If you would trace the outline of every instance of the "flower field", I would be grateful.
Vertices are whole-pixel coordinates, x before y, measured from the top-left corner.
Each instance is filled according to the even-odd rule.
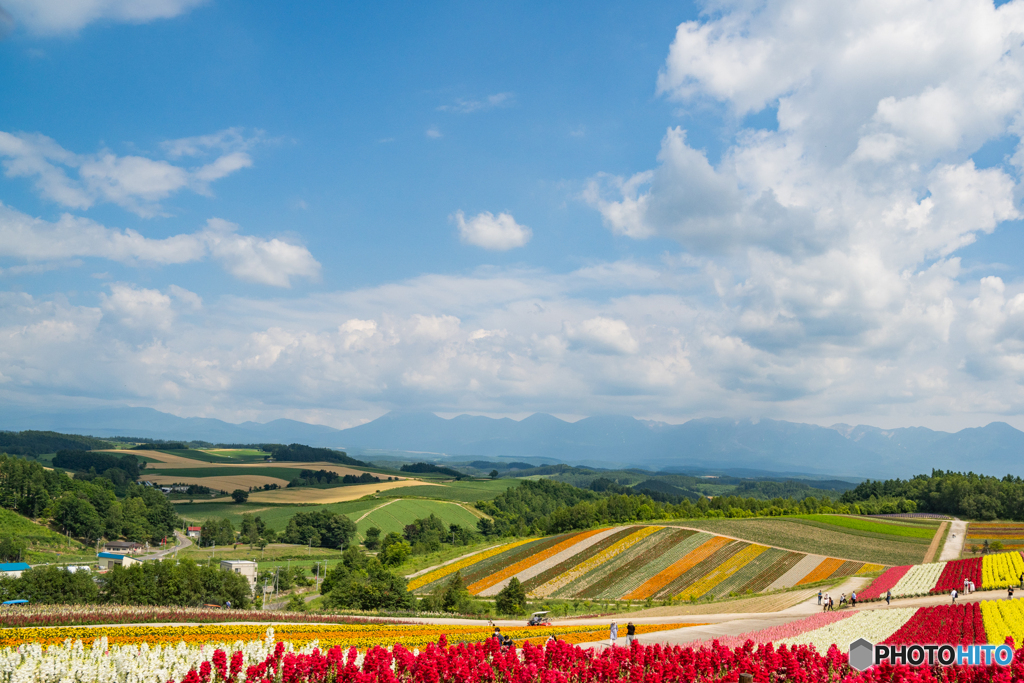
[[[965,682],[1024,680],[1024,653],[1017,652],[1010,668],[987,666],[935,668],[885,665],[860,673],[850,669],[844,649],[762,641],[731,647],[719,642],[686,648],[636,644],[599,650],[580,648],[564,640],[544,644],[525,641],[516,648],[502,649],[492,638],[448,644],[459,637],[437,636],[436,642],[411,650],[405,645],[373,645],[363,651],[338,645],[321,648],[319,643],[275,642],[273,631],[264,639],[214,646],[144,644],[112,645],[101,637],[88,647],[80,641],[46,647],[36,644],[0,650],[0,683],[274,683],[494,683],[500,681],[520,683],[606,683],[614,680],[635,683],[663,683],[669,681],[737,681],[739,673],[751,673],[754,680],[765,683],[785,679],[795,682],[878,683],[882,681]],[[814,617],[784,628],[796,635],[785,639],[824,642],[819,634],[828,628],[840,638],[881,634],[893,629],[892,619],[877,616],[862,625],[871,627],[869,635],[850,626],[863,612],[844,619]]]
[[[891,590],[893,597],[909,597],[935,593],[947,593],[954,589],[963,592],[965,578],[974,582],[977,590],[992,590],[1020,584],[1020,575],[1024,572],[1024,559],[1019,551],[992,554],[981,557],[919,565],[892,567],[879,576],[868,588],[860,592],[858,600],[884,599],[887,590]]]
[[[986,539],[989,543],[1000,542],[1005,550],[1024,550],[1024,524],[1009,522],[971,522],[968,527],[965,543],[967,547],[976,545],[983,546]]]
[[[494,596],[514,578],[520,581],[531,598],[563,598],[644,600],[649,599],[698,599],[709,596],[719,597],[782,587],[778,582],[784,577],[785,588],[877,570],[882,566],[833,558],[817,557],[677,527],[638,525],[598,529],[506,544],[475,554],[410,579],[409,590],[423,594],[432,592],[458,570],[472,595]]]
[[[254,622],[310,622],[347,624],[380,623],[372,618],[288,612],[209,608],[164,607],[115,605],[19,605],[10,607],[0,607],[0,628],[21,627],[70,626],[96,624],[181,623]]]

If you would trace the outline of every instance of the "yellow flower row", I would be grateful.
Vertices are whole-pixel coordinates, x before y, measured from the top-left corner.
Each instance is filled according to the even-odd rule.
[[[407,586],[407,590],[412,591],[469,566],[537,539],[526,539],[517,541],[490,549],[470,556],[460,561],[443,566],[433,571],[410,580]]]
[[[866,563],[854,574],[857,576],[883,570],[885,567],[879,564]]]
[[[645,526],[627,536],[586,561],[568,570],[532,591],[531,596],[536,597],[546,597],[563,587],[575,579],[591,571],[652,534],[664,528],[660,526]]]
[[[467,587],[470,593],[477,595],[483,591],[563,551],[604,530],[605,529],[596,529],[573,535],[541,552],[531,555],[525,559],[511,565],[507,566]]]
[[[1015,599],[1013,600],[987,600],[981,602],[982,618],[989,644],[996,645],[1003,644],[1007,636],[1012,636],[1015,643],[1019,645],[1024,637],[1024,600]]]
[[[1020,581],[1020,577],[1024,572],[1024,560],[1019,552],[999,553],[1001,554],[984,555],[982,562],[982,588],[987,589],[993,589],[1004,588],[1011,585],[1017,585]]]
[[[706,594],[723,581],[730,577],[751,561],[767,550],[767,546],[757,545],[750,545],[708,573],[681,593],[677,597],[684,600],[694,597],[698,598]]]
[[[234,643],[240,641],[262,640],[268,634],[266,625],[219,625],[215,627],[174,626],[152,627],[135,627],[127,626],[0,629],[0,646],[13,647],[28,643],[47,645],[79,640],[87,643],[106,636],[108,645],[142,644],[159,645],[176,645],[181,642],[194,645]],[[479,642],[493,635],[492,629],[487,625],[449,626],[417,624],[411,625],[389,624],[361,625],[303,625],[273,626],[275,640],[301,646],[317,640],[321,647],[356,647],[364,650],[375,645],[391,647],[398,643],[410,648],[419,647],[435,642],[444,634],[450,642]],[[574,643],[600,639],[607,629],[596,629],[592,624],[538,628],[520,627],[503,629],[503,633],[516,641],[531,640],[545,640],[549,635],[574,637]],[[682,628],[693,624],[663,624],[639,629],[651,628],[656,631]]]

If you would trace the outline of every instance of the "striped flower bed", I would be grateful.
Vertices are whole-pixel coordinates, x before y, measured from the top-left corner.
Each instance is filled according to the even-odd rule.
[[[690,586],[677,597],[684,600],[692,597],[699,598],[705,595],[718,585],[739,571],[743,566],[752,561],[767,550],[767,546],[753,545],[748,545],[734,555],[730,559],[703,576],[700,580]]]
[[[931,589],[931,593],[947,593],[953,590],[963,591],[965,580],[971,581],[979,588],[982,584],[982,558],[972,558],[962,560],[948,561],[935,586]]]
[[[942,562],[913,566],[892,589],[893,597],[911,597],[929,594],[931,590],[937,583],[946,563]]]
[[[548,597],[620,600],[683,599],[764,591],[785,582],[786,587],[832,578],[842,578],[878,566],[831,558],[802,554],[674,526],[630,525],[563,534],[540,539],[527,539],[499,546],[425,573],[410,580],[409,589],[422,594],[432,592],[458,570],[471,594],[493,598],[515,577],[533,599]]]
[[[904,576],[911,569],[912,565],[898,566],[892,567],[878,577],[865,589],[858,594],[858,599],[863,601],[883,598]]]

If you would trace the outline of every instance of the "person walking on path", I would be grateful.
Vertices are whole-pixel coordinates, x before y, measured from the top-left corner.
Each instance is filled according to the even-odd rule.
[[[820,589],[817,596],[818,603],[819,607],[822,603],[823,594],[821,590]]]
[[[955,588],[951,590],[951,592],[952,604],[955,605],[956,600],[958,596],[958,592]]]
[[[1020,580],[1020,588],[1024,590],[1024,572],[1022,572],[1019,578]]]
[[[610,639],[611,645],[613,648],[616,644],[617,636],[617,623],[613,620],[610,627]]]
[[[892,596],[891,591],[892,590],[887,590],[886,596],[886,600],[887,606],[890,605]]]
[[[1008,599],[1012,599],[1013,597],[1014,588],[1012,585],[1008,587]]]
[[[855,608],[856,606],[857,596],[856,591],[852,591],[851,594],[851,607]]]
[[[823,612],[824,612],[828,610],[829,601],[829,597],[828,594],[824,594]]]
[[[834,600],[830,597],[829,596],[828,603],[828,610],[830,611],[834,611]]]
[[[635,637],[635,625],[630,621],[627,625],[627,639],[629,644],[633,644]]]

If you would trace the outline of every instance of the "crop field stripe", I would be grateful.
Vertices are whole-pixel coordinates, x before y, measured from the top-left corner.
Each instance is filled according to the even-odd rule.
[[[530,551],[526,557],[517,561],[511,557],[505,558],[503,568],[482,578],[467,586],[470,593],[478,595],[512,577],[522,571],[557,554],[562,551],[575,545],[584,538],[594,535],[601,530],[592,530],[581,534],[567,535],[552,538],[551,542],[528,547]]]
[[[913,596],[927,594],[933,589],[938,582],[947,562],[914,565],[891,590],[894,597]]]
[[[981,589],[992,589],[1005,588],[1010,585],[1017,585],[1020,581],[1019,577],[1024,571],[1024,563],[1019,552],[1010,552],[982,556],[982,576]]]
[[[735,574],[750,562],[768,550],[767,546],[757,545],[749,545],[725,562],[714,569],[697,582],[689,587],[678,597],[685,600],[691,596],[701,597],[712,591],[718,585]]]
[[[709,532],[694,532],[687,530],[680,530],[690,534],[653,559],[633,576],[625,578],[616,588],[620,593],[622,599],[638,599],[637,594],[641,587],[680,560],[688,555],[708,541],[717,537]],[[645,599],[648,595],[643,595],[640,599]]]
[[[1024,637],[1024,602],[1020,599],[1012,600],[989,600],[981,602],[981,608],[984,627],[989,645],[1001,645],[1008,636],[1013,637],[1015,643],[1020,643]]]
[[[599,568],[577,581],[572,592],[576,597],[596,598],[612,585],[629,576],[644,566],[653,554],[664,551],[676,542],[671,529],[667,527],[660,527],[657,531],[643,539],[604,564]]]
[[[655,597],[662,598],[674,597],[681,594],[691,586],[702,580],[705,576],[746,548],[751,544],[741,541],[731,541],[728,545],[721,548],[672,582]]]
[[[915,644],[926,643],[958,645],[987,644],[988,640],[985,631],[981,606],[977,603],[963,603],[955,605],[941,605],[920,608],[901,628],[885,640],[885,644]]]
[[[935,534],[935,528],[924,527],[890,522],[886,522],[833,515],[794,515],[793,519],[801,519],[855,530],[888,535],[902,536],[914,538],[926,539],[930,542]]]
[[[631,591],[640,583],[665,567],[659,560],[669,554],[688,538],[694,536],[696,532],[679,529],[668,529],[666,533],[657,535],[655,544],[644,544],[643,552],[637,554],[626,564],[621,566],[614,576],[610,575],[599,585],[591,587],[598,599],[620,599],[626,593]]]
[[[569,585],[590,572],[596,569],[650,535],[658,531],[661,527],[646,526],[640,528],[632,527],[632,533],[607,548],[600,553],[592,557],[585,562],[544,584],[534,591],[538,597],[547,597],[553,595],[562,595],[570,593]]]
[[[795,584],[798,586],[827,579],[842,565],[844,561],[834,558],[826,558],[813,570]]]
[[[828,523],[796,516],[789,516],[784,520],[796,524],[814,527],[836,533],[888,541],[898,540],[905,543],[918,544],[926,547],[931,543],[932,531],[928,529],[928,538],[899,534],[887,533],[847,526]]]
[[[538,553],[575,535],[574,531],[573,533],[543,538],[507,552],[472,567],[469,573],[464,574],[464,578],[467,585],[475,583],[510,565],[518,562]]]
[[[473,555],[460,562],[454,563],[447,565],[427,574],[421,576],[409,582],[407,590],[412,591],[419,587],[440,579],[475,563],[501,553],[529,542],[529,540],[521,540],[504,545],[494,549]]]
[[[763,591],[776,580],[787,572],[801,560],[805,557],[804,554],[791,551],[778,550],[783,554],[770,566],[764,569],[755,577],[746,584],[742,585],[739,590],[742,592],[750,591],[755,593]]]
[[[864,563],[857,571],[855,574],[857,576],[878,571],[881,571],[885,569],[885,566],[883,565],[871,563]]]
[[[832,579],[844,578],[855,575],[863,565],[863,563],[852,561],[843,561],[843,563],[827,578]]]
[[[768,586],[767,590],[772,590],[793,587],[800,580],[821,563],[826,558],[820,555],[813,555],[809,554],[803,556],[791,569],[779,577]]]
[[[752,546],[764,548],[763,552],[750,559],[736,571],[713,587],[708,592],[717,597],[727,596],[731,592],[739,592],[742,586],[746,585],[752,577],[757,576],[764,568],[775,564],[780,557],[787,551],[761,546]]]
[[[588,598],[595,597],[609,586],[611,582],[616,581],[624,576],[623,567],[628,567],[635,559],[640,558],[642,565],[643,559],[654,546],[658,545],[660,541],[670,537],[670,530],[666,527],[656,527],[657,530],[634,544],[589,573],[581,577],[565,589],[567,593],[571,594],[575,597]]]
[[[574,535],[575,540],[574,544],[542,561],[538,562],[517,574],[518,579],[528,592],[527,584],[536,577],[547,576],[538,585],[559,573],[548,574],[548,570],[554,570],[563,565],[567,566],[575,557],[580,562],[585,557],[591,548],[601,545],[604,540],[612,536],[617,536],[622,530],[616,527],[600,529],[593,532],[578,533]]]
[[[677,560],[653,576],[636,589],[625,595],[623,599],[645,599],[654,595],[670,583],[720,548],[731,542],[731,539],[719,536],[712,536]]]
[[[533,590],[574,567],[600,553],[631,533],[631,527],[612,527],[607,535],[602,536],[598,535],[581,542],[580,546],[587,546],[583,548],[572,547],[559,555],[569,555],[563,559],[559,560],[559,556],[551,559],[557,562],[547,569],[532,577],[526,581],[522,582],[528,596],[533,597]]]

